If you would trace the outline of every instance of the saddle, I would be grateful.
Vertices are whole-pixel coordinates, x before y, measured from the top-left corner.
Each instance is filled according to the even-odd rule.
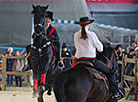
[[[90,73],[90,74],[94,76],[94,78],[98,79],[99,80],[106,80],[107,82],[107,77],[101,72],[95,69],[93,64],[89,61],[79,61],[75,64],[77,65],[81,64],[85,64],[90,67],[92,68],[87,68],[87,69]]]

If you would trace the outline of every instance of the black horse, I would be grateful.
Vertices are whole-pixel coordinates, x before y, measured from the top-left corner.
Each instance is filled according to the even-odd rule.
[[[32,14],[34,14],[34,29],[33,40],[33,44],[26,47],[27,52],[30,53],[30,57],[28,57],[28,63],[31,68],[32,68],[33,72],[33,87],[34,93],[33,91],[33,96],[38,96],[38,100],[39,102],[43,102],[43,94],[48,88],[50,94],[51,89],[53,80],[54,80],[53,76],[56,75],[53,73],[58,73],[56,72],[61,70],[59,69],[58,69],[55,64],[54,49],[54,45],[53,47],[52,42],[49,41],[46,35],[45,28],[46,22],[45,24],[45,19],[46,11],[48,7],[49,6],[39,6],[41,5],[34,6],[33,4],[33,9]],[[57,68],[57,70],[55,69]]]
[[[108,81],[102,80],[96,79],[93,72],[95,71],[90,70],[93,65],[89,64],[91,63],[87,61],[84,63],[84,61],[79,63],[75,66],[75,67],[67,71],[61,72],[57,77],[55,80],[54,89],[55,96],[57,100],[57,102],[110,102],[112,95],[110,91],[109,90],[109,85]],[[113,48],[109,46],[105,47],[104,46],[104,50],[102,54],[103,55],[99,54],[98,53],[97,58],[109,65],[113,67],[118,65],[117,64],[116,54]],[[113,102],[113,100],[111,101]],[[114,101],[116,101],[115,99]]]

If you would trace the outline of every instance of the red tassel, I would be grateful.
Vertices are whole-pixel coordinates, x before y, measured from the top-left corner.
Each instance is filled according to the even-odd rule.
[[[41,74],[41,79],[40,84],[42,84],[42,82],[45,86],[45,82],[46,74]]]
[[[73,64],[72,63],[72,68],[74,68],[77,62],[77,58],[75,58]]]
[[[33,81],[33,90],[38,90],[38,81],[39,80],[35,79]]]

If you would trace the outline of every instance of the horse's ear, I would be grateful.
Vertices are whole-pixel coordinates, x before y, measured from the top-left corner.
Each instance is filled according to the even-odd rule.
[[[50,5],[48,5],[43,8],[46,10],[47,10],[49,6]]]
[[[34,14],[34,10],[30,13],[33,14]]]
[[[37,7],[33,4],[32,3],[33,11],[32,10],[31,14],[34,14],[34,9]]]
[[[47,5],[46,7],[48,10],[49,5]]]
[[[33,3],[32,5],[33,9],[35,9],[35,5]]]

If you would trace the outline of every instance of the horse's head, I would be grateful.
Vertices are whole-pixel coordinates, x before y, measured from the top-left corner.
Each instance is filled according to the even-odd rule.
[[[103,52],[101,53],[98,52],[97,57],[97,59],[101,60],[103,62],[112,68],[115,67],[113,68],[117,68],[117,58],[116,53],[113,47],[111,47],[111,44],[106,42],[104,42],[103,45]]]
[[[48,7],[48,4],[47,6],[43,6],[37,5],[38,6],[32,5],[33,9],[32,14],[34,14],[34,30],[35,34],[39,36],[40,35],[45,32],[45,19],[46,11]]]
[[[33,45],[37,46],[35,47],[40,47],[44,44],[46,40],[48,40],[46,36],[44,35],[46,35],[45,32],[46,34],[45,29],[45,24],[46,26],[45,21],[45,19],[46,11],[48,7],[48,5],[46,6],[42,6],[38,5],[36,6],[32,5],[33,9],[32,14],[34,14],[34,31],[33,38],[34,40]]]

